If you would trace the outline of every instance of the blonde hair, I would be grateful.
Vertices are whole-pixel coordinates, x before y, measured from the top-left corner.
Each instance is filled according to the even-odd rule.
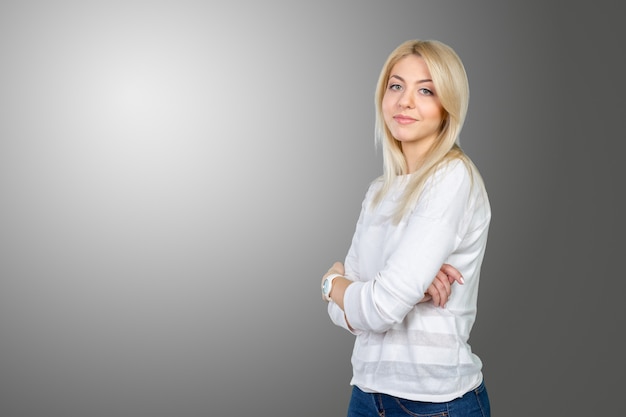
[[[417,55],[424,60],[430,72],[436,93],[443,109],[443,117],[439,133],[432,146],[427,152],[423,161],[411,176],[397,209],[395,217],[396,224],[409,212],[418,199],[428,178],[444,163],[459,159],[465,163],[471,173],[475,172],[473,165],[458,144],[459,135],[465,119],[469,101],[469,85],[465,69],[459,57],[452,48],[437,40],[409,40],[399,45],[388,57],[382,69],[378,80],[375,97],[376,112],[375,131],[376,142],[382,146],[383,154],[383,173],[379,179],[384,183],[372,201],[374,205],[379,204],[390,188],[397,175],[406,175],[409,171],[399,142],[392,135],[384,121],[382,110],[382,101],[386,91],[390,73],[394,65],[403,58],[410,55]]]

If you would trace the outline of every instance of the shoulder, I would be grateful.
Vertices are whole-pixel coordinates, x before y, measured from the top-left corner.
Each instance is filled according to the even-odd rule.
[[[470,184],[473,175],[472,168],[468,163],[460,159],[454,159],[452,160],[442,162],[435,170],[428,181],[430,186],[435,186],[445,184],[446,188],[452,184],[456,184],[460,185],[465,184]]]
[[[479,172],[470,160],[456,159],[443,162],[439,165],[427,181],[423,193],[422,201],[435,200],[440,200],[444,204],[456,204],[467,205],[468,199],[473,200],[486,198],[486,191]]]
[[[384,184],[384,180],[382,176],[376,178],[370,182],[366,192],[366,199],[372,199],[374,195],[376,195],[383,188]]]

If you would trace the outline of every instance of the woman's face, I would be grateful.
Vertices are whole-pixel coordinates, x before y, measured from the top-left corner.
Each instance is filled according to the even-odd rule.
[[[421,158],[433,142],[439,133],[443,115],[443,110],[432,82],[430,73],[423,58],[416,55],[410,55],[401,59],[392,67],[385,92],[382,101],[382,110],[384,120],[393,137],[401,143],[402,150],[409,163]]]

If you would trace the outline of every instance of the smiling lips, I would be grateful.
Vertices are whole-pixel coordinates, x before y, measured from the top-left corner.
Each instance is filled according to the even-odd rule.
[[[410,124],[416,121],[414,118],[400,114],[393,116],[393,118],[398,124],[405,125]]]

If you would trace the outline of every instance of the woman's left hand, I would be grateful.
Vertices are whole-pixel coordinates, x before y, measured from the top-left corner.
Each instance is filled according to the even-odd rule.
[[[336,261],[332,266],[327,272],[324,276],[322,280],[327,276],[333,273],[336,273],[340,275],[344,276],[345,272],[345,270],[344,266],[342,262]]]
[[[345,269],[343,264],[344,263],[336,261],[331,267],[322,277],[321,281],[321,285],[323,285],[323,283],[326,277],[332,274],[338,274],[342,276],[344,276],[345,272]]]

